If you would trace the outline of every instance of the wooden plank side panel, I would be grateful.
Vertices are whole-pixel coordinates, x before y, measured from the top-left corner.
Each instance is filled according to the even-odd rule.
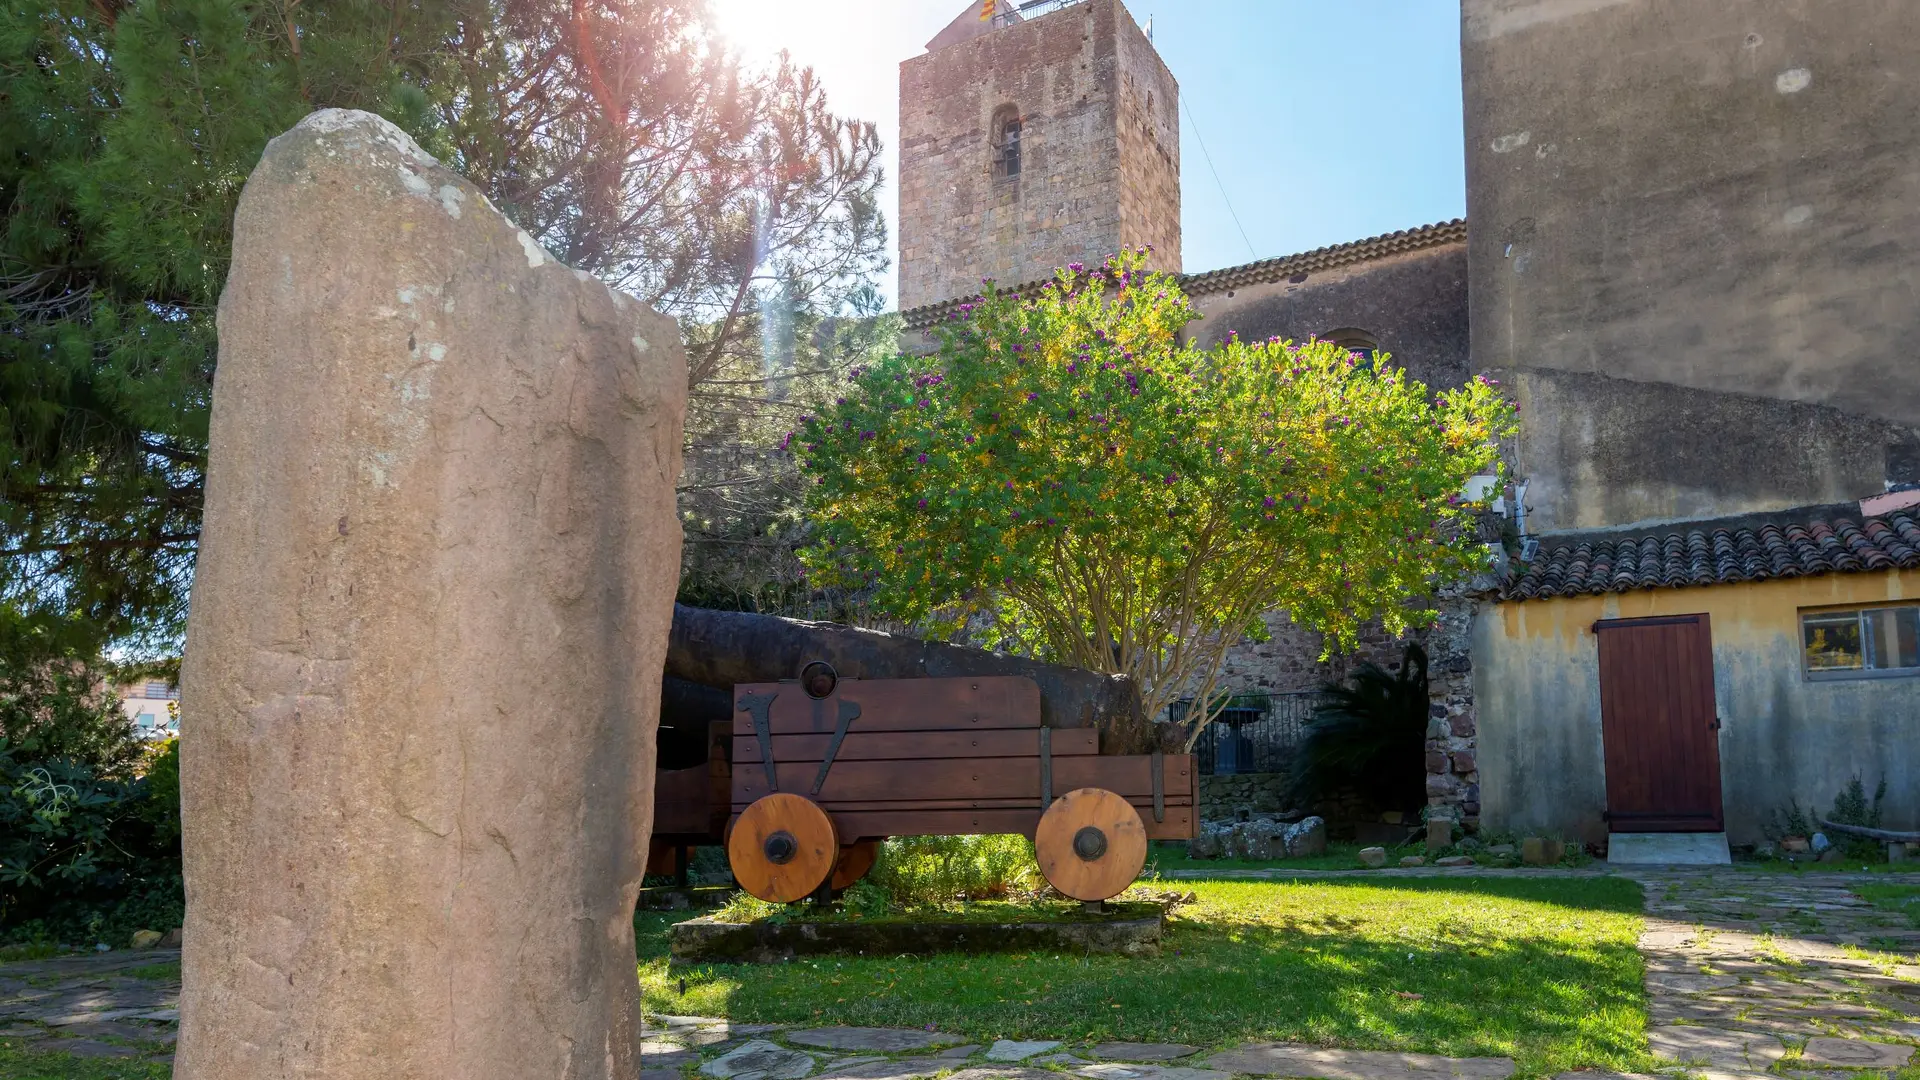
[[[1723,825],[1712,675],[1711,631],[1705,615],[1597,624],[1606,790],[1612,831],[1718,831]]]
[[[836,761],[817,800],[829,804],[918,798],[949,799],[1037,798],[1040,788],[1040,761],[1036,758],[954,758],[918,761]],[[1052,791],[1057,795],[1079,787],[1100,787],[1128,798],[1151,797],[1153,783],[1149,756],[1063,756],[1052,760]],[[734,764],[732,804],[740,807],[770,793],[763,764]],[[1166,755],[1163,765],[1163,791],[1193,791],[1195,769],[1191,755]],[[810,793],[818,769],[802,763],[777,762],[779,778],[785,790]]]
[[[837,726],[839,700],[857,702],[862,710],[857,724],[864,731],[973,730],[1039,728],[1041,715],[1039,686],[1031,679],[1020,675],[877,680],[841,679],[833,695],[823,699],[811,699],[796,682],[743,684],[735,685],[736,734],[752,734],[752,721],[740,704],[748,695],[774,696],[768,713],[772,734],[830,734]]]
[[[708,765],[704,764],[687,769],[655,771],[653,837],[709,835],[714,805],[712,799],[714,788],[712,771]]]
[[[836,762],[957,758],[1037,757],[1039,752],[1039,729],[1005,729],[942,731],[866,731],[864,716],[854,721],[835,758]],[[831,734],[805,734],[797,735],[775,735],[771,738],[776,763],[783,768],[790,762],[816,764],[822,760],[832,738]],[[1082,756],[1098,754],[1098,732],[1092,729],[1059,729],[1050,734],[1050,752],[1055,756]],[[761,762],[759,740],[750,733],[733,737],[733,762],[756,765]]]
[[[835,824],[843,840],[892,836],[1018,834],[1031,838],[1040,816],[1038,809],[995,809],[991,810],[948,810],[833,813]],[[1164,821],[1156,822],[1149,812],[1141,815],[1148,839],[1190,839],[1197,835],[1195,811],[1190,807],[1167,807]]]

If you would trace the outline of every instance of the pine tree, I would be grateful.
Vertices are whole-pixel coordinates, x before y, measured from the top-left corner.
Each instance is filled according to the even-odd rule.
[[[295,0],[23,0],[0,11],[0,198],[8,207],[0,258],[0,651],[89,656],[110,641],[136,654],[177,649],[197,538],[210,388],[217,351],[212,315],[226,274],[234,202],[267,141],[316,107],[368,108],[389,118],[479,185],[506,212],[560,257],[684,319],[704,420],[689,426],[721,440],[759,432],[769,383],[792,373],[762,368],[762,309],[815,320],[846,307],[884,266],[885,227],[873,203],[880,148],[872,127],[833,116],[810,73],[784,64],[768,75],[744,76],[703,24],[699,4],[668,0],[344,0],[320,4]]]

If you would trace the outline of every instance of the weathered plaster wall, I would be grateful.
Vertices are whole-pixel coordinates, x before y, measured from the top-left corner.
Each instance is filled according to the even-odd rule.
[[[1511,388],[1523,419],[1512,463],[1517,474],[1529,479],[1529,529],[1534,532],[1594,528],[1631,523],[1735,515],[1854,500],[1882,492],[1888,480],[1904,479],[1893,457],[1911,433],[1884,421],[1823,406],[1612,377],[1606,374],[1536,369],[1516,372],[1488,372]]]
[[[1888,783],[1886,826],[1898,829],[1920,828],[1920,677],[1808,682],[1802,674],[1798,622],[1800,608],[1920,598],[1920,572],[1910,570],[1868,574],[1836,574],[1756,583],[1495,604],[1485,607],[1473,627],[1483,825],[1498,831],[1553,831],[1593,842],[1605,838],[1605,776],[1594,621],[1705,612],[1712,621],[1715,696],[1723,724],[1720,734],[1723,802],[1729,839],[1736,844],[1757,842],[1769,815],[1793,799],[1824,812],[1849,778],[1858,772],[1870,790],[1883,775]]]
[[[1517,464],[1534,478],[1539,528],[1587,526],[1699,514],[1715,515],[1878,493],[1902,438],[1873,423],[1920,426],[1920,379],[1913,378],[1912,343],[1920,337],[1920,120],[1910,75],[1920,68],[1920,4],[1896,0],[1462,0],[1473,368],[1508,371],[1542,403],[1522,418],[1539,431]],[[1836,410],[1816,418],[1793,405]]]
[[[1287,280],[1193,294],[1193,304],[1204,317],[1187,328],[1185,336],[1203,348],[1219,342],[1232,330],[1243,339],[1263,339],[1275,336],[1299,341],[1337,329],[1356,328],[1369,332],[1380,347],[1414,377],[1434,388],[1460,386],[1468,375],[1468,262],[1466,245],[1458,244],[1364,262]]]
[[[1179,211],[1177,86],[1119,0],[1090,0],[909,59],[901,64],[900,205],[900,303],[902,310],[977,292],[984,276],[1011,286],[1044,277],[1070,261],[1098,263],[1123,246],[1155,245],[1154,266],[1179,270]],[[1017,177],[995,177],[992,167],[991,124],[997,108],[1015,106],[1022,117],[1022,169]]]

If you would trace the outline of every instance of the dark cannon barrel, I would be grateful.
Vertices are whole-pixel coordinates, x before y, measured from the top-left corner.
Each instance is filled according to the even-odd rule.
[[[676,604],[664,674],[669,678],[726,690],[737,684],[797,678],[808,661],[826,661],[843,677],[872,679],[985,675],[1017,675],[1032,678],[1041,690],[1043,725],[1054,728],[1094,727],[1102,731],[1102,753],[1139,753],[1153,748],[1155,729],[1141,714],[1138,692],[1131,679],[977,649],[841,625],[749,613],[711,610]]]

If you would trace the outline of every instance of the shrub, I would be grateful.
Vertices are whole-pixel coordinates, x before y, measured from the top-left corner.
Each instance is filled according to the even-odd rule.
[[[1827,820],[1836,823],[1878,829],[1882,823],[1882,804],[1887,791],[1886,780],[1882,777],[1870,802],[1867,798],[1861,778],[1856,774],[1836,797]],[[1848,859],[1873,859],[1886,857],[1883,842],[1830,829],[1830,839]]]
[[[1432,617],[1421,605],[1436,585],[1487,566],[1461,491],[1471,475],[1499,470],[1495,443],[1516,430],[1511,404],[1485,379],[1435,395],[1381,355],[1361,358],[1330,342],[1235,341],[1198,351],[1178,335],[1197,316],[1171,275],[1145,271],[1143,254],[1128,252],[1093,274],[1075,265],[1027,298],[992,290],[938,336],[936,356],[895,358],[855,372],[848,394],[788,436],[810,480],[806,505],[816,540],[802,553],[822,584],[869,592],[876,614],[941,635],[976,630],[991,644],[1101,672],[1132,675],[1150,717],[1178,697],[1210,702],[1226,651],[1276,609],[1325,634],[1328,650],[1351,648],[1363,623],[1376,617],[1394,634]],[[1209,710],[1195,710],[1192,743]]]
[[[176,742],[155,757],[148,776],[132,779],[103,776],[95,765],[63,759],[23,759],[12,745],[0,739],[0,941],[124,942],[135,929],[165,929],[180,925],[185,908],[180,856]]]
[[[979,835],[969,836],[902,837],[885,840],[867,880],[882,889],[897,907],[942,905],[960,899],[976,900],[1002,897],[1035,888],[1041,880],[1030,840],[1018,835]]]
[[[1359,793],[1379,809],[1404,810],[1425,801],[1425,734],[1429,719],[1428,657],[1420,645],[1408,644],[1399,673],[1388,672],[1371,663],[1362,663],[1345,683],[1328,684],[1322,688],[1326,697],[1306,726],[1292,769],[1291,790],[1293,798],[1308,806],[1345,793]]]

